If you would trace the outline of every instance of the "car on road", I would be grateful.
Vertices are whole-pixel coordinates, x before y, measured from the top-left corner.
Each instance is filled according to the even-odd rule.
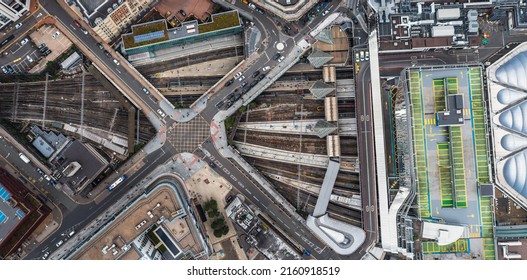
[[[29,63],[32,63],[34,60],[30,57],[32,56],[27,55],[26,57]]]
[[[57,243],[56,242],[56,247],[60,247],[64,242],[65,241],[61,240]]]
[[[76,27],[80,28],[81,26],[79,22],[75,20],[74,19],[73,23]]]
[[[256,7],[253,3],[249,3],[248,5],[251,9],[255,10],[256,8]]]
[[[15,29],[18,29],[22,27],[23,25],[23,23],[21,22],[15,25]]]
[[[312,255],[311,254],[311,252],[309,250],[305,249],[303,250],[303,254],[304,254],[308,256]]]
[[[113,59],[113,61],[118,67],[120,65],[119,61],[117,59]]]
[[[213,168],[217,167],[215,166],[217,165],[213,162],[210,162],[209,165]]]
[[[246,86],[247,86],[248,82],[246,81],[244,81],[241,85],[242,88]]]
[[[59,37],[61,33],[59,32],[61,31],[56,31],[52,36],[52,39],[57,39],[58,37],[58,35]]]
[[[142,90],[146,95],[149,95],[150,94],[149,90],[143,87]]]
[[[326,16],[329,12],[329,10],[325,10],[322,14],[322,16]]]
[[[270,66],[266,66],[262,68],[262,71],[265,72],[269,70],[270,70]]]
[[[88,35],[88,32],[85,28],[81,27],[80,30],[86,35]]]
[[[46,47],[46,44],[44,43],[40,43],[42,44],[38,45],[38,49],[40,50]]]
[[[234,79],[237,79],[242,76],[242,72],[238,72],[234,77]]]
[[[231,85],[234,81],[234,78],[231,79],[225,83],[225,87],[227,87]]]
[[[157,112],[162,118],[166,117],[166,114],[160,109],[158,109]]]
[[[98,43],[96,44],[99,49],[103,50],[104,48],[104,46],[100,43]]]
[[[184,10],[179,10],[179,12],[182,16],[186,17],[187,15]]]
[[[278,62],[282,62],[285,58],[284,56],[280,56],[280,59],[279,57]]]
[[[257,77],[260,73],[260,71],[257,71],[252,74],[252,78],[253,78]]]
[[[50,179],[52,178],[48,175],[44,175],[44,178],[48,181],[52,180]]]
[[[111,58],[111,55],[108,51],[104,50],[104,54],[109,58]]]
[[[20,45],[24,45],[28,43],[29,41],[29,39],[28,38],[24,38],[20,43]]]
[[[246,78],[245,77],[243,74],[242,76],[240,76],[238,80],[241,82],[242,81]]]
[[[265,10],[262,9],[258,7],[257,6],[255,10],[261,14],[264,15],[265,14]]]
[[[43,259],[47,259],[48,255],[49,257],[49,252],[45,252],[42,258]]]
[[[352,22],[355,24],[358,24],[358,22],[357,18],[352,18]]]

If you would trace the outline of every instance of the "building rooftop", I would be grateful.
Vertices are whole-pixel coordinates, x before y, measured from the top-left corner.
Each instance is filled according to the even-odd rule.
[[[122,35],[125,50],[142,46],[154,44],[167,41],[177,40],[197,35],[241,26],[237,10],[211,15],[211,22],[199,24],[197,20],[194,20],[185,22],[180,26],[169,29],[165,20],[159,20],[136,25],[132,26],[132,32],[127,34]]]
[[[108,162],[93,148],[88,144],[84,144],[77,140],[74,140],[67,145],[51,162],[57,169],[63,172],[73,163],[78,163],[82,167],[70,177],[66,175],[62,176],[59,181],[62,185],[67,187],[72,190],[70,191],[77,192],[81,190],[101,173],[108,164]]]

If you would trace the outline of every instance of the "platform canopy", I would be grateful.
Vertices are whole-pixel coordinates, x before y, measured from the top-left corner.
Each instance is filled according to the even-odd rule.
[[[333,56],[325,52],[319,51],[320,50],[316,50],[312,52],[308,57],[309,62],[316,68],[318,68],[322,66],[333,59]]]
[[[335,89],[334,87],[326,83],[321,80],[317,80],[309,89],[311,93],[317,99],[322,99],[325,97]]]

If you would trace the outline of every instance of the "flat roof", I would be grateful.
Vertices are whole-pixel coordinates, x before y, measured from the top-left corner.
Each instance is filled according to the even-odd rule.
[[[130,49],[142,46],[154,44],[169,41],[182,39],[188,37],[219,30],[231,28],[240,26],[240,21],[237,10],[230,11],[211,15],[211,22],[199,24],[197,20],[183,22],[181,26],[176,27],[169,29],[165,20],[163,19],[149,22],[132,26],[132,33],[123,34],[122,37],[125,49]]]
[[[16,211],[21,211],[17,208],[12,208],[8,201],[11,195],[4,187],[0,185],[0,244],[11,232],[18,224],[22,217],[18,216]]]

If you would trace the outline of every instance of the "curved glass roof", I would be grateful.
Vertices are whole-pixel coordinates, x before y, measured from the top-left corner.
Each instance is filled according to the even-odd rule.
[[[495,74],[498,81],[515,87],[527,90],[527,52],[521,52],[512,58],[497,69]]]
[[[503,174],[506,181],[511,187],[525,197],[527,197],[527,151],[523,151],[507,160],[503,167]]]
[[[527,139],[513,134],[507,134],[502,138],[500,142],[503,148],[509,151],[514,151],[520,148],[527,146]]]
[[[508,128],[527,135],[527,102],[522,102],[522,103],[508,109],[500,114],[499,119],[500,123],[504,126]]]
[[[508,88],[502,88],[497,94],[497,99],[501,104],[506,105],[513,103],[523,98],[527,97],[527,95],[524,93]]]

